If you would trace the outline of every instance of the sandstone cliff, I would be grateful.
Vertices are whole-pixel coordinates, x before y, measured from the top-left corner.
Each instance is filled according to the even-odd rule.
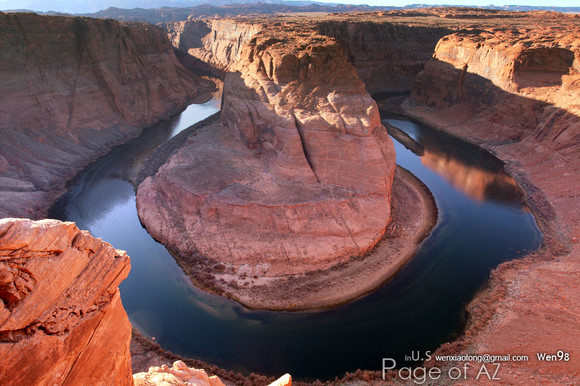
[[[174,47],[185,52],[202,61],[222,70],[227,70],[241,59],[242,50],[258,32],[265,28],[267,24],[226,20],[214,19],[207,20],[192,20],[163,24]]]
[[[195,385],[196,386],[226,386],[218,376],[208,376],[205,370],[188,367],[183,361],[179,360],[174,362],[170,368],[168,365],[156,366],[150,367],[147,372],[133,374],[134,386],[153,386],[157,385],[170,386]],[[292,386],[292,378],[288,373],[273,382],[259,382],[258,384],[273,386]],[[247,381],[243,384],[256,384],[255,382]]]
[[[489,29],[476,32],[464,31],[446,36],[438,43],[433,60],[427,63],[424,70],[417,78],[412,97],[406,106],[408,112],[441,128],[489,148],[521,175],[520,184],[535,175],[540,178],[533,183],[547,194],[554,193],[561,197],[558,169],[565,174],[578,158],[580,127],[580,41],[577,37],[580,26],[576,19],[557,15],[553,20],[542,20],[546,25],[533,29],[507,30]],[[568,220],[559,225],[550,225],[563,249],[569,238]],[[546,218],[555,219],[554,206],[546,202],[532,202]],[[569,213],[565,209],[556,215],[561,219],[567,219]],[[570,23],[565,31],[561,29],[560,23]],[[542,162],[536,162],[539,156]]]
[[[261,32],[243,22],[238,28],[231,21],[223,34],[210,32],[202,38],[209,51],[199,56],[228,71],[225,81],[221,120],[212,126],[201,129],[152,176],[139,185],[137,200],[140,217],[152,235],[163,242],[178,254],[186,271],[219,273],[213,286],[220,287],[222,282],[241,283],[246,278],[261,278],[252,285],[277,277],[328,268],[351,257],[364,255],[380,240],[390,220],[391,183],[394,175],[395,157],[392,143],[381,123],[377,107],[340,46],[334,40],[309,29],[276,23]]]
[[[439,352],[516,353],[529,355],[531,361],[502,363],[502,382],[517,383],[524,379],[537,383],[575,383],[580,375],[578,364],[537,361],[536,352],[555,352],[563,347],[572,357],[580,355],[578,325],[580,257],[580,214],[578,206],[580,151],[580,21],[577,17],[554,14],[533,14],[513,28],[497,28],[481,26],[476,30],[461,31],[445,37],[438,43],[433,59],[418,76],[412,95],[405,108],[408,113],[432,125],[485,147],[507,163],[507,168],[524,189],[527,200],[544,234],[544,245],[540,250],[524,259],[503,264],[493,274],[488,287],[468,307],[471,318],[465,335],[458,340],[442,347]]]
[[[86,165],[115,146],[139,134],[142,128],[152,125],[175,114],[194,100],[201,101],[208,98],[212,85],[187,71],[178,61],[164,33],[156,27],[144,24],[122,24],[109,20],[0,13],[0,87],[2,91],[0,98],[0,217],[11,216],[41,218],[55,198],[62,193],[65,183]]]
[[[80,230],[72,223],[64,223],[52,220],[33,221],[21,219],[1,219],[0,224],[0,355],[2,362],[0,369],[0,385],[51,385],[56,384],[77,385],[81,384],[102,385],[111,384],[132,385],[129,345],[131,336],[131,326],[121,303],[118,286],[128,275],[130,268],[129,259],[123,251],[116,250],[108,244]]]

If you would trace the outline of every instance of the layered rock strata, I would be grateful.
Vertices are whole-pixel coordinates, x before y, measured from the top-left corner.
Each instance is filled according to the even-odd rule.
[[[409,93],[413,86],[415,78],[423,68],[424,63],[429,60],[439,39],[450,32],[448,28],[433,26],[426,27],[391,23],[381,21],[371,22],[338,19],[319,22],[317,28],[321,34],[333,37],[342,44],[346,51],[349,59],[355,67],[359,76],[364,82],[369,93],[376,94],[390,95],[400,93]]]
[[[204,370],[191,368],[181,361],[177,361],[170,367],[166,365],[151,367],[147,372],[137,373],[133,375],[134,385],[137,386],[164,385],[176,385],[219,386],[225,386],[218,376],[208,376]]]
[[[577,209],[579,200],[580,133],[580,23],[576,17],[556,14],[544,14],[531,18],[527,28],[498,29],[488,28],[474,32],[466,31],[447,36],[439,42],[433,59],[418,77],[412,97],[405,107],[408,113],[432,125],[485,147],[507,163],[507,168],[523,187],[529,204],[544,234],[543,248],[522,260],[502,264],[493,274],[489,286],[469,305],[470,321],[465,336],[442,347],[440,353],[464,352],[527,355],[530,361],[501,363],[501,382],[516,383],[524,379],[536,383],[573,383],[580,378],[579,366],[571,361],[557,363],[540,361],[536,354],[564,350],[572,358],[580,355],[580,336],[577,331],[580,296],[578,281],[580,270],[580,214]]]
[[[267,31],[258,32],[239,50],[230,48],[250,33],[246,23],[227,31],[244,31],[205,45],[212,50],[207,55],[214,63],[229,71],[226,75],[221,120],[213,125],[199,129],[158,171],[139,186],[137,198],[140,218],[154,237],[170,247],[184,266],[195,267],[194,271],[221,275],[211,286],[219,287],[246,277],[268,282],[274,278],[329,268],[352,257],[365,255],[381,239],[390,220],[391,186],[394,174],[395,156],[392,143],[381,123],[377,107],[349,62],[341,46],[333,39],[320,35],[311,29],[274,23]],[[218,35],[210,32],[208,39]]]
[[[196,58],[221,70],[227,71],[230,67],[235,65],[242,57],[242,52],[244,48],[258,32],[269,26],[264,23],[248,22],[214,19],[194,19],[186,21],[169,23],[163,25],[173,46],[178,49]]]
[[[123,24],[110,20],[0,13],[0,89],[0,130],[2,139],[0,143],[0,218],[9,216],[41,218],[56,197],[62,193],[66,182],[91,161],[104,154],[114,146],[138,135],[143,128],[170,117],[193,101],[202,101],[208,98],[213,85],[186,70],[177,59],[166,36],[159,28],[144,24]]]
[[[131,337],[131,326],[121,303],[118,286],[128,275],[130,268],[129,257],[122,251],[116,250],[108,244],[78,229],[74,224],[50,220],[33,221],[21,219],[1,219],[0,224],[0,354],[2,364],[0,368],[0,383],[4,385],[26,385],[55,384],[70,385],[87,384],[102,385],[106,384],[131,385],[132,381],[129,346]]]

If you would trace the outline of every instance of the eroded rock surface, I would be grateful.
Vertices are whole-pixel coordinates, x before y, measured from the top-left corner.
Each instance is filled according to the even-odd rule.
[[[139,386],[166,385],[168,386],[173,385],[177,386],[182,385],[211,386],[225,386],[218,376],[208,376],[206,372],[202,369],[196,369],[188,367],[183,361],[175,361],[172,367],[165,365],[149,368],[148,372],[137,373],[133,375],[134,385]]]
[[[364,255],[380,240],[390,220],[391,186],[394,174],[395,156],[392,143],[380,121],[378,108],[337,42],[310,29],[275,24],[266,31],[255,33],[249,42],[236,50],[219,48],[232,43],[234,37],[249,34],[247,24],[228,28],[225,42],[203,43],[213,50],[206,55],[229,72],[225,80],[223,106],[220,121],[199,130],[158,171],[139,186],[137,198],[140,217],[152,235],[181,256],[182,266],[197,266],[195,270],[222,273],[221,280],[228,281],[242,276],[267,278],[328,268],[351,257]],[[228,35],[241,29],[242,35]]]
[[[38,16],[31,14],[0,14],[0,90],[0,207],[0,217],[23,217],[42,218],[55,198],[62,193],[65,183],[86,165],[115,146],[139,134],[143,128],[174,115],[194,100],[201,101],[208,98],[213,85],[187,71],[178,61],[166,36],[159,28],[144,24],[123,24],[110,20],[98,20],[83,18]]]
[[[4,385],[16,385],[65,384],[70,385],[87,384],[102,385],[109,384],[132,385],[129,345],[131,336],[131,326],[121,302],[118,286],[128,275],[130,268],[129,257],[122,251],[116,250],[108,244],[77,228],[73,223],[64,223],[54,220],[35,221],[20,219],[1,219],[0,224],[0,358],[0,383]]]
[[[385,22],[379,18],[372,22],[360,21],[353,18],[337,16],[326,21],[321,21],[316,27],[322,34],[336,38],[346,50],[349,59],[355,67],[359,76],[364,82],[370,94],[389,94],[406,93],[411,91],[416,76],[423,68],[424,63],[429,60],[439,39],[450,32],[448,28],[436,26],[408,25]]]
[[[174,362],[170,368],[168,365],[156,366],[150,367],[147,372],[133,374],[134,386],[155,386],[159,385],[168,386],[183,386],[187,385],[204,386],[226,386],[218,376],[208,376],[205,370],[188,367],[183,361],[179,360]],[[292,386],[292,378],[288,373],[267,385],[271,386]]]
[[[527,25],[510,28],[481,28],[477,31],[463,31],[444,37],[438,44],[433,58],[418,77],[412,98],[405,107],[407,112],[437,127],[485,147],[507,163],[507,168],[523,187],[529,204],[544,234],[543,248],[522,260],[502,264],[493,274],[489,286],[468,307],[471,318],[465,335],[458,340],[442,347],[440,353],[455,353],[462,352],[529,355],[529,361],[501,363],[501,382],[517,383],[523,380],[534,383],[574,383],[580,378],[580,368],[577,363],[538,361],[537,353],[564,350],[574,357],[580,356],[580,338],[576,326],[580,323],[578,306],[580,293],[578,278],[580,262],[580,213],[577,209],[579,204],[580,136],[580,21],[577,17],[550,13],[528,15]]]
[[[185,52],[202,61],[222,70],[227,70],[235,65],[242,57],[242,51],[255,35],[263,29],[268,28],[268,24],[264,23],[248,22],[216,19],[198,20],[192,20],[163,24],[167,31],[169,39],[174,47]]]

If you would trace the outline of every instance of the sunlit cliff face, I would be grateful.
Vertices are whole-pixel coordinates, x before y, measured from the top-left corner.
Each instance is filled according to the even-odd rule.
[[[460,190],[473,199],[480,201],[488,199],[498,201],[511,203],[515,205],[521,203],[521,195],[513,178],[502,172],[494,172],[464,163],[461,159],[450,157],[448,155],[436,152],[426,148],[420,162],[446,179],[455,187]]]

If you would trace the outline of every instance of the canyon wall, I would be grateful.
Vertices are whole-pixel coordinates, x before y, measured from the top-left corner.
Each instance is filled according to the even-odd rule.
[[[0,383],[4,385],[77,385],[82,384],[103,385],[107,384],[132,385],[130,352],[131,326],[121,302],[118,286],[128,275],[130,268],[129,257],[121,251],[77,228],[74,224],[50,220],[0,219],[0,358]]]
[[[557,174],[541,172],[538,168],[547,166],[537,163],[523,168],[522,164],[533,163],[536,156],[562,172],[573,165],[579,151],[580,119],[580,41],[575,34],[554,26],[547,25],[537,29],[511,30],[481,30],[476,34],[469,31],[462,31],[446,36],[438,43],[433,59],[425,65],[425,69],[417,78],[412,96],[405,107],[409,113],[436,126],[489,148],[502,159],[519,165],[516,169],[529,169],[521,179],[528,178],[534,174],[543,174],[542,191],[555,193],[562,187]],[[538,207],[550,218],[567,219],[567,209],[556,215],[557,205],[537,202]],[[552,227],[563,248],[569,238],[567,220],[564,224]],[[563,16],[554,21],[561,23],[576,19]],[[578,31],[580,27],[572,22],[570,29]]]
[[[461,31],[445,37],[438,43],[433,59],[417,77],[412,96],[404,107],[409,114],[431,125],[484,147],[506,162],[506,168],[524,189],[527,202],[544,234],[543,248],[523,259],[502,264],[492,274],[488,288],[481,292],[467,308],[470,318],[465,334],[457,340],[439,348],[440,353],[472,352],[477,353],[516,353],[528,355],[531,361],[502,363],[501,382],[517,383],[523,379],[532,379],[537,383],[575,383],[580,375],[578,366],[570,362],[555,364],[536,360],[536,352],[555,352],[562,348],[573,357],[580,355],[580,336],[577,330],[580,299],[578,284],[580,272],[580,213],[578,207],[580,152],[580,25],[578,17],[555,14],[531,14],[524,27],[500,28],[481,27],[473,31]]]
[[[300,21],[301,24],[337,41],[352,65],[356,68],[359,78],[364,82],[369,93],[403,93],[411,91],[416,76],[423,68],[424,63],[431,59],[435,47],[440,38],[451,32],[447,27],[429,27],[391,23],[350,20],[346,17],[337,17],[322,21]],[[239,61],[242,49],[258,32],[271,28],[266,19],[248,18],[233,22],[219,19],[201,19],[163,24],[174,47],[218,68],[225,70]],[[283,21],[272,21],[272,24],[282,25]]]
[[[221,119],[215,125],[197,130],[156,174],[148,178],[139,186],[137,198],[140,217],[152,235],[175,251],[182,266],[190,274],[210,272],[215,279],[211,286],[220,288],[225,282],[245,283],[250,286],[278,277],[328,268],[351,257],[364,255],[381,239],[390,220],[391,186],[394,174],[395,156],[392,143],[380,121],[378,109],[341,47],[336,41],[303,26],[272,22],[267,30],[258,31],[260,24],[249,28],[247,22],[235,27],[236,21],[223,21],[226,31],[209,32],[202,40],[209,51],[199,57],[228,70],[225,80]]]
[[[383,22],[374,22],[329,20],[318,23],[317,28],[321,34],[333,37],[342,44],[346,51],[349,59],[356,69],[359,76],[364,82],[369,93],[374,94],[404,93],[411,91],[416,76],[423,68],[424,63],[431,59],[435,46],[440,38],[451,31],[447,28],[433,26],[429,27],[406,25]]]
[[[230,67],[237,63],[241,58],[243,48],[250,42],[255,35],[269,25],[255,22],[247,22],[215,19],[199,20],[195,19],[181,22],[167,23],[163,25],[167,31],[169,39],[174,47],[192,56],[221,70],[228,71]]]
[[[192,101],[202,101],[208,98],[214,86],[186,70],[177,59],[164,33],[159,28],[144,24],[121,24],[114,21],[67,17],[52,17],[29,14],[0,14],[0,124],[0,217],[11,216],[41,218],[56,197],[62,193],[66,182],[91,161],[104,154],[114,146],[138,135],[144,127],[150,126],[177,113]]]
[[[206,372],[202,369],[196,369],[188,367],[183,361],[175,361],[172,367],[166,365],[150,367],[147,372],[143,372],[134,374],[133,378],[135,386],[147,386],[156,385],[173,386],[188,385],[211,386],[225,386],[218,376],[208,376]]]

